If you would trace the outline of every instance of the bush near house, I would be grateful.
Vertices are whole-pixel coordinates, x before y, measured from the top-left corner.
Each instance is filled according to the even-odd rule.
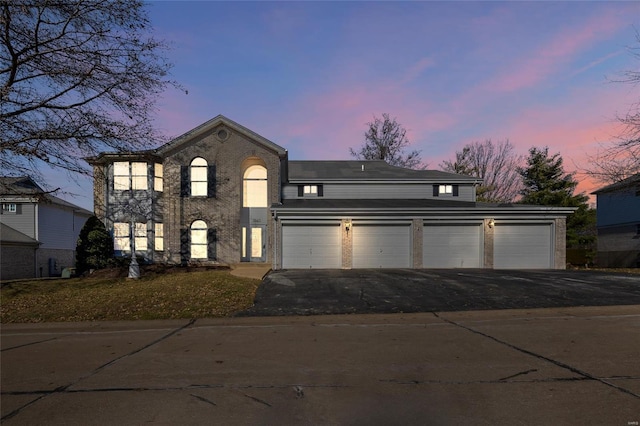
[[[80,232],[76,248],[76,270],[79,275],[92,269],[100,269],[105,268],[110,265],[114,255],[113,246],[113,239],[106,229],[104,225],[96,216],[91,216],[85,223]]]
[[[59,280],[42,280],[11,282],[3,284],[1,291],[0,318],[2,323],[28,323],[68,321],[132,320],[225,317],[248,308],[252,305],[260,280],[232,276],[227,270],[203,270],[199,268],[161,267],[154,264],[142,268],[142,278],[135,280],[127,279],[127,268],[111,268],[98,271],[88,277]]]

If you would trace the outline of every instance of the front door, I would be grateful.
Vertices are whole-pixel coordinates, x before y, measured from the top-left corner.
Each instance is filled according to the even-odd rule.
[[[242,227],[242,257],[243,261],[258,262],[266,262],[266,225],[252,225],[247,227]]]

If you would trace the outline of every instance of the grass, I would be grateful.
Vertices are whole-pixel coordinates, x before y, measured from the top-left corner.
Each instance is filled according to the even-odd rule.
[[[0,291],[0,319],[2,323],[22,323],[124,320],[224,317],[248,308],[252,305],[260,281],[231,275],[228,271],[214,270],[203,270],[180,273],[158,272],[143,273],[139,280],[126,279],[122,273],[110,274],[100,272],[89,277],[68,279],[24,281],[5,283]]]

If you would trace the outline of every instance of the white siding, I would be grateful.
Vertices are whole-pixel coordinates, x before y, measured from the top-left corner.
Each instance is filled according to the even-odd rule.
[[[475,192],[472,185],[459,185],[459,195],[455,197],[451,195],[444,195],[437,197],[433,197],[433,185],[422,183],[407,183],[403,184],[399,183],[390,183],[386,184],[376,183],[364,183],[348,183],[343,184],[333,183],[327,183],[323,184],[323,197],[327,199],[435,199],[465,201],[475,201]],[[283,189],[283,199],[293,199],[298,198],[298,185],[285,185]]]
[[[42,244],[41,248],[64,249],[68,249],[75,250],[79,233],[85,221],[75,219],[73,210],[64,208],[49,204],[41,203],[39,206],[38,216],[39,226],[39,240]]]

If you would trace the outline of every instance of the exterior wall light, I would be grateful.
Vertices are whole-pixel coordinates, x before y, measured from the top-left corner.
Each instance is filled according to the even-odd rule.
[[[492,228],[495,226],[495,222],[494,219],[490,219],[488,223],[488,225],[491,229]]]
[[[351,225],[351,221],[346,221],[345,224],[345,229],[347,233],[350,231]]]

